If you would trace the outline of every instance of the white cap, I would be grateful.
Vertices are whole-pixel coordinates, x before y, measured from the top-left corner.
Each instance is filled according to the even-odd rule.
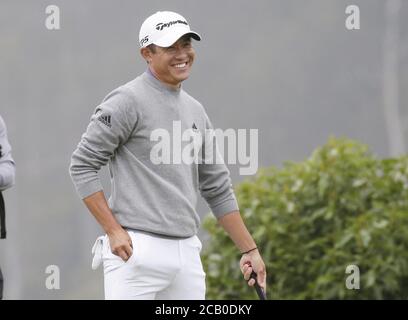
[[[159,11],[148,17],[142,24],[139,35],[139,43],[142,48],[152,44],[162,47],[169,47],[185,34],[189,34],[196,40],[200,41],[201,37],[198,33],[191,31],[188,23],[184,17],[174,12],[166,11]]]

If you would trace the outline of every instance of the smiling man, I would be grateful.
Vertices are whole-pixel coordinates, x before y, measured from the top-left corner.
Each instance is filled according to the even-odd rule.
[[[93,248],[93,268],[104,262],[105,299],[205,299],[205,276],[200,257],[201,243],[196,234],[200,226],[200,219],[196,209],[198,195],[203,196],[220,224],[227,232],[243,255],[239,266],[250,286],[255,282],[249,278],[252,270],[258,273],[258,282],[265,290],[266,284],[265,266],[253,240],[242,220],[232,186],[229,172],[225,164],[202,159],[194,162],[166,163],[152,161],[152,151],[158,142],[151,135],[158,129],[165,130],[175,137],[175,123],[184,131],[195,137],[211,129],[212,125],[202,105],[183,90],[180,84],[189,77],[195,56],[191,40],[201,40],[200,35],[191,30],[185,18],[174,12],[163,11],[154,14],[146,19],[142,25],[139,36],[141,54],[148,65],[147,69],[142,75],[111,92],[96,109],[89,125],[71,159],[70,173],[78,193],[107,234],[97,239]],[[111,198],[107,202],[97,172],[108,162],[112,180]],[[201,147],[212,146],[206,134]]]

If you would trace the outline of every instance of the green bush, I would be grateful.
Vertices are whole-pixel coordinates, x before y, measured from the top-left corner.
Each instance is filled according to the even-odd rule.
[[[376,160],[365,145],[346,139],[330,138],[327,144],[313,152],[310,158],[300,163],[286,162],[281,170],[273,167],[260,169],[257,175],[235,187],[241,213],[247,226],[258,245],[267,267],[268,298],[274,299],[408,299],[408,156],[395,159]],[[207,276],[207,299],[256,299],[255,290],[247,286],[241,275],[238,265],[240,257],[238,250],[212,216],[204,220],[204,228],[209,232],[210,240],[203,253],[203,261]],[[347,265],[358,265],[360,272],[360,290],[346,289],[346,280],[351,274],[346,273]]]

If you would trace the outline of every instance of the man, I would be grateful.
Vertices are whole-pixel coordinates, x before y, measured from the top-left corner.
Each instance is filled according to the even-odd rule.
[[[0,117],[0,239],[6,238],[5,215],[5,207],[3,198],[2,191],[9,188],[14,184],[15,176],[15,165],[11,155],[11,148],[7,138],[7,131],[6,126],[1,116]],[[2,273],[0,268],[0,301],[3,296],[3,278]]]
[[[159,130],[171,133],[173,137],[177,136],[177,128],[197,137],[213,127],[202,105],[186,93],[181,87],[181,82],[188,79],[195,55],[190,39],[201,40],[200,34],[191,31],[186,19],[177,13],[165,11],[156,13],[146,19],[141,27],[139,37],[142,56],[148,65],[147,71],[135,79],[111,92],[96,109],[89,125],[72,157],[70,173],[78,193],[107,234],[98,238],[93,249],[94,254],[93,269],[104,261],[105,299],[205,299],[205,276],[200,257],[201,243],[196,235],[201,221],[195,209],[199,190],[220,223],[243,254],[239,265],[249,285],[254,285],[254,280],[249,278],[253,268],[258,275],[258,281],[265,290],[266,284],[265,266],[253,240],[242,221],[228,171],[224,163],[175,161],[178,155],[177,145],[184,141],[170,141],[164,138],[159,142]],[[111,197],[107,203],[97,173],[108,161],[112,180]],[[173,147],[170,153],[162,150],[165,155],[156,153],[159,144]],[[168,160],[173,156],[171,163],[159,160]]]

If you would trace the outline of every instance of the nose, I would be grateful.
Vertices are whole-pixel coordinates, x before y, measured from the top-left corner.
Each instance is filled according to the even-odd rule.
[[[188,56],[187,50],[186,50],[183,48],[178,48],[176,51],[174,58],[178,60],[186,59]]]

